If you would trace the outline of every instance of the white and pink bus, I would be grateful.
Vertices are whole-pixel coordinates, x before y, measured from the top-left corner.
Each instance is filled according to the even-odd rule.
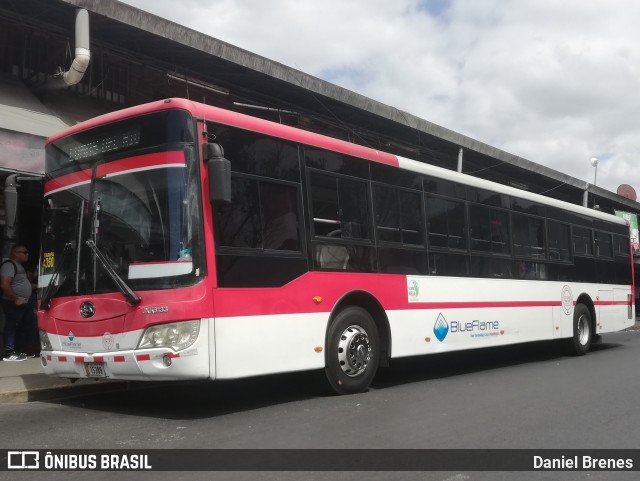
[[[39,325],[44,369],[50,376],[136,380],[228,379],[324,368],[331,388],[342,394],[366,391],[378,368],[395,358],[553,339],[562,340],[573,354],[584,354],[602,333],[622,330],[635,322],[629,226],[617,217],[329,137],[182,99],[168,99],[108,114],[74,126],[49,139],[46,146],[45,202],[41,260]]]

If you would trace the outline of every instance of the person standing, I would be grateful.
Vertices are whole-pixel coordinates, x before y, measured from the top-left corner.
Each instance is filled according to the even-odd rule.
[[[28,260],[29,252],[25,245],[17,244],[12,247],[10,259],[4,261],[0,267],[0,286],[2,290],[2,306],[5,316],[5,354],[4,361],[25,361],[27,356],[17,351],[17,347],[26,347],[26,341],[25,337],[31,321],[32,311],[28,303],[29,298],[32,292],[32,286],[23,265]]]

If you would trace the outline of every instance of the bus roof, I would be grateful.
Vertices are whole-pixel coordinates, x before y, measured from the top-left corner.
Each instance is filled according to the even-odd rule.
[[[284,139],[334,151],[376,162],[484,189],[559,208],[609,222],[628,224],[625,220],[616,216],[584,207],[483,179],[392,154],[309,131],[236,112],[180,98],[169,98],[116,111],[90,119],[63,130],[47,139],[46,144],[52,143],[64,137],[117,121],[163,110],[180,109],[188,111],[196,118],[215,122]]]
[[[534,202],[566,210],[578,214],[584,215],[606,221],[622,224],[629,224],[626,220],[611,214],[570,203],[560,200],[533,193],[466,174],[454,171],[406,158],[398,157],[401,168],[467,185],[473,187],[480,188]]]

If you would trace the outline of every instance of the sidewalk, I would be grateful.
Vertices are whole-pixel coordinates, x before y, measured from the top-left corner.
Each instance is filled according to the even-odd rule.
[[[0,361],[0,403],[13,403],[46,400],[68,397],[90,393],[105,392],[121,389],[128,385],[128,381],[117,381],[85,379],[80,379],[73,383],[68,379],[56,378],[48,376],[42,371],[40,358],[35,358],[20,362],[12,362]],[[627,330],[640,330],[640,318],[638,318],[634,326]]]
[[[87,393],[111,391],[123,388],[124,381],[98,381],[91,379],[80,379],[73,383],[68,379],[57,378],[48,376],[42,370],[40,358],[36,357],[22,362],[12,362],[0,361],[0,404],[35,401],[68,397]]]

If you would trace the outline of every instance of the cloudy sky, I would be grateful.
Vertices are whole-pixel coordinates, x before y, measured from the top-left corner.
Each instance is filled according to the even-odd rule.
[[[640,27],[640,2],[630,0],[188,0],[128,0],[124,2],[333,83],[527,159],[592,183],[595,172],[589,159],[598,157],[597,185],[615,191],[620,184],[629,183],[640,193]]]

